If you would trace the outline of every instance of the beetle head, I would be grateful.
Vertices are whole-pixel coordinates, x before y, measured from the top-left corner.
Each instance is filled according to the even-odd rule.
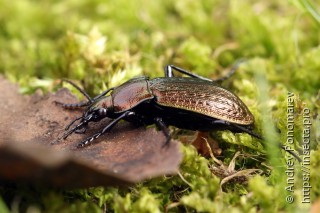
[[[81,122],[86,123],[90,122],[91,121],[95,122],[99,121],[104,118],[107,117],[108,113],[108,109],[107,108],[99,107],[91,107],[85,112],[81,121]]]
[[[82,116],[75,119],[64,129],[66,130],[63,135],[59,137],[56,141],[60,141],[61,139],[65,139],[70,135],[75,132],[85,132],[87,128],[89,122],[97,122],[101,120],[106,117],[112,117],[113,111],[113,104],[112,97],[110,96],[101,96],[101,97],[93,99],[92,104],[83,114]],[[73,126],[74,123],[79,120],[81,121],[77,124]]]
[[[77,118],[70,123],[66,128],[66,132],[60,137],[56,140],[58,141],[62,139],[66,139],[67,137],[73,133],[78,131],[84,129],[84,132],[87,129],[88,123],[92,121],[95,122],[99,121],[104,118],[107,117],[108,113],[108,111],[106,108],[98,107],[90,107],[83,115],[82,117]],[[78,120],[80,120],[80,122],[76,125],[71,128],[70,127]]]

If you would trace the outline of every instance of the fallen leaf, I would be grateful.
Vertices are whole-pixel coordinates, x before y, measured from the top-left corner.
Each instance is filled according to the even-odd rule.
[[[197,131],[194,135],[188,136],[180,136],[180,140],[184,143],[189,144],[191,144],[197,149],[198,153],[205,157],[210,157],[210,151],[212,151],[215,156],[220,156],[222,152],[222,151],[219,147],[218,142],[214,140],[209,136],[209,132],[203,132]],[[209,147],[207,145],[208,143]]]
[[[178,173],[179,164],[183,158],[179,148],[179,143],[173,140],[169,146],[162,147],[166,140],[163,133],[157,131],[153,128],[138,128],[126,122],[122,122],[116,125],[112,131],[100,137],[93,145],[82,148],[76,148],[76,144],[87,137],[95,133],[108,123],[108,118],[92,125],[85,134],[72,134],[65,140],[53,145],[51,144],[59,135],[63,134],[65,126],[71,121],[82,114],[82,110],[71,111],[62,108],[53,101],[69,103],[75,103],[80,102],[66,89],[61,89],[57,93],[44,95],[37,93],[32,96],[23,96],[18,93],[18,87],[10,83],[0,76],[0,112],[1,116],[0,125],[0,179],[4,181],[16,181],[40,183],[64,187],[70,187],[108,185],[121,185],[134,183],[158,176]]]

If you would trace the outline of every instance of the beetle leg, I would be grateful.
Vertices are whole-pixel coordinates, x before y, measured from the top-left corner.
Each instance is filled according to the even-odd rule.
[[[215,124],[222,125],[220,124],[225,125],[230,127],[233,128],[229,130],[231,130],[243,132],[255,137],[261,140],[263,140],[263,137],[247,128],[243,126],[237,124],[231,123],[227,121],[221,120],[216,120],[212,122]]]
[[[231,126],[241,131],[242,132],[244,132],[261,140],[264,140],[264,138],[260,135],[240,125],[234,124],[232,124],[228,122],[220,120],[217,120],[213,123],[219,124],[223,124],[229,126]],[[300,157],[292,150],[287,150],[282,144],[278,144],[279,147],[285,151],[289,153],[293,156],[300,162],[302,161]]]
[[[189,71],[183,69],[179,67],[172,65],[167,65],[165,68],[165,76],[171,78],[169,77],[174,77],[173,72],[173,70],[175,70],[181,73],[189,76],[195,78],[201,79],[203,80],[212,82],[214,80],[209,79],[193,73]]]
[[[242,131],[243,132],[248,133],[248,134],[257,138],[261,140],[264,140],[264,138],[258,134],[253,132],[253,131],[250,130],[242,126],[235,124],[233,124],[231,125]]]
[[[220,83],[229,78],[230,78],[230,76],[234,74],[234,73],[239,67],[241,63],[245,60],[241,59],[239,60],[238,60],[232,68],[227,75],[220,78],[214,80],[207,78],[204,77],[193,73],[189,71],[183,69],[179,67],[172,65],[167,65],[165,68],[165,76],[171,78],[169,77],[174,77],[173,72],[173,70],[175,70],[181,73],[189,76],[195,78],[201,79],[207,81],[213,82]]]
[[[93,142],[92,141],[98,138],[105,133],[110,130],[121,120],[129,116],[134,116],[135,114],[136,113],[129,111],[127,111],[125,112],[117,118],[112,121],[104,128],[99,132],[95,134],[90,137],[89,137],[82,141],[76,146],[79,148],[81,148],[89,145]]]
[[[215,82],[220,83],[226,80],[232,76],[239,67],[241,64],[242,63],[244,62],[244,59],[240,59],[236,61],[234,65],[233,65],[231,69],[226,75],[214,80]]]
[[[77,121],[83,118],[83,116],[79,117],[76,118],[72,121],[65,127],[65,131],[66,131]]]
[[[64,132],[64,134],[56,139],[56,140],[52,142],[52,144],[56,143],[63,139],[64,140],[70,135],[77,130],[83,128],[83,126],[87,125],[88,120],[87,122],[86,120],[79,123],[79,124],[75,126],[71,129],[67,130],[69,131]],[[73,123],[72,121],[71,123]]]
[[[83,123],[82,126],[78,127],[80,128],[75,129],[75,131],[74,132],[78,134],[82,134],[85,133],[86,129],[87,131],[88,125],[87,123]],[[72,125],[78,120],[83,119],[83,116],[76,118],[65,127],[65,131],[69,130]]]
[[[164,146],[168,145],[171,139],[171,137],[170,132],[168,127],[165,123],[161,118],[158,117],[154,119],[154,121],[156,125],[164,134],[166,138],[166,142],[165,142]]]

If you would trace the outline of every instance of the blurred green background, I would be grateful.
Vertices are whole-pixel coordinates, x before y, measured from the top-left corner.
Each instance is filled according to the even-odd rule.
[[[243,58],[247,59],[226,86],[237,93],[250,108],[256,118],[257,130],[264,132],[268,140],[286,141],[286,135],[274,136],[273,126],[286,133],[286,100],[288,91],[295,93],[296,126],[295,147],[298,151],[301,147],[302,123],[301,109],[308,106],[312,113],[313,129],[311,139],[311,181],[312,185],[311,200],[315,201],[320,194],[320,179],[317,173],[320,169],[319,133],[315,130],[320,128],[319,120],[320,92],[320,4],[312,0],[267,1],[211,0],[152,1],[140,0],[133,1],[81,0],[58,1],[48,0],[37,1],[17,0],[12,1],[0,0],[0,73],[13,82],[18,82],[22,93],[32,94],[38,89],[44,92],[54,91],[61,87],[60,79],[67,78],[79,83],[91,94],[97,94],[108,87],[115,86],[135,76],[144,74],[152,77],[163,76],[163,67],[168,64],[176,65],[213,79],[226,74],[238,59]],[[166,210],[170,212],[186,211],[227,212],[300,212],[307,211],[311,204],[301,204],[301,168],[296,164],[295,202],[289,205],[285,200],[287,193],[285,189],[285,158],[274,158],[270,147],[266,149],[270,160],[264,162],[241,158],[236,163],[236,169],[241,170],[253,168],[259,168],[265,172],[250,179],[248,185],[243,183],[228,183],[223,192],[220,192],[219,183],[220,179],[213,175],[210,169],[214,164],[213,159],[206,159],[198,155],[191,146],[183,146],[185,157],[181,167],[181,174],[184,178],[177,176],[154,179],[128,189],[104,188],[81,189],[72,191],[65,191],[28,187],[0,186],[0,212],[12,211],[43,212],[99,212],[103,209],[112,212],[162,212]],[[244,135],[239,138],[230,133],[220,133],[220,139],[227,142],[221,146],[225,150],[222,159],[227,165],[236,151],[240,149],[244,152],[258,155],[263,151],[258,141]]]

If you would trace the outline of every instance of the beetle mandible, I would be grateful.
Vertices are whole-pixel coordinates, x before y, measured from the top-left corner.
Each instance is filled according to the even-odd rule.
[[[117,87],[111,88],[92,98],[84,91],[72,82],[67,81],[78,89],[89,101],[77,104],[65,104],[60,102],[56,102],[69,109],[87,107],[82,116],[75,119],[67,126],[63,135],[56,140],[65,139],[74,132],[79,133],[85,132],[90,122],[98,122],[106,117],[114,119],[97,133],[80,142],[76,147],[83,147],[90,144],[99,137],[110,130],[121,120],[125,120],[136,124],[147,125],[155,124],[164,134],[166,138],[165,144],[169,143],[171,138],[168,126],[174,126],[183,129],[204,131],[208,131],[220,129],[227,129],[233,132],[244,132],[261,139],[261,136],[253,132],[254,117],[247,107],[238,96],[220,86],[219,82],[229,77],[236,70],[237,65],[233,68],[228,76],[215,81],[198,75],[173,65],[169,65],[165,67],[165,77],[161,77],[150,80],[148,77],[144,76],[134,78]],[[174,70],[190,77],[174,77],[173,70]],[[78,124],[74,125],[77,120],[81,120]]]

